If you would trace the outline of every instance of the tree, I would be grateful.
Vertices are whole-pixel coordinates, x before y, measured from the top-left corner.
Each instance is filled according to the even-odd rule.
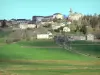
[[[86,25],[83,25],[81,29],[79,30],[82,32],[84,33],[82,34],[87,34],[87,29]]]
[[[79,32],[80,30],[81,24],[81,20],[77,20],[79,21],[74,21],[72,22],[73,28],[70,29],[74,29],[75,32]],[[72,26],[71,25],[71,27],[72,27]]]
[[[52,25],[53,24],[47,23],[42,27],[50,28]]]
[[[93,29],[94,28],[95,29],[98,23],[98,21],[97,17],[93,16],[90,20],[90,23]]]
[[[90,24],[89,20],[89,16],[84,16],[81,21],[81,25],[80,32],[84,33],[82,34],[87,34],[88,33],[87,28],[88,28]]]
[[[62,19],[59,19],[55,18],[54,17],[53,22],[61,23],[62,21]]]
[[[6,27],[6,20],[3,20],[1,23],[1,27],[3,28]]]

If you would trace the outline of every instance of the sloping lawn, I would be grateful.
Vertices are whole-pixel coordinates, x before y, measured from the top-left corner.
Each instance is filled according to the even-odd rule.
[[[88,54],[96,56],[100,56],[100,45],[74,45],[72,46],[74,51],[74,49],[81,52],[82,52],[86,54]]]
[[[31,48],[23,47],[19,46],[21,45],[15,44],[9,44],[11,45],[6,45],[2,47],[0,47],[0,59],[26,59],[41,60],[87,60],[91,59],[88,57],[73,53],[66,50],[62,48],[33,48],[29,47]]]
[[[72,44],[71,45],[72,49],[80,52],[86,54],[98,57],[100,57],[100,42],[96,42],[84,41],[74,41],[70,43]]]
[[[44,40],[46,41],[40,40],[37,40],[33,41],[21,41],[17,43],[7,44],[3,46],[0,47],[0,74],[3,75],[35,75],[100,75],[100,61],[97,59],[86,56],[81,55],[73,52],[71,52],[62,48],[60,48],[51,40]],[[77,48],[82,49],[80,45],[80,47],[76,47],[76,46],[72,48]],[[21,60],[25,60],[26,61],[21,61]],[[30,47],[31,45],[33,47]],[[55,48],[52,47],[55,46]],[[27,47],[28,45],[29,47]],[[35,46],[37,47],[34,47]],[[13,61],[14,60],[16,61]]]
[[[82,40],[84,41],[80,40],[76,40],[78,41],[72,41],[71,44],[100,44],[100,42],[98,42],[86,41]]]
[[[38,71],[34,70],[36,71],[30,70],[25,70],[19,71],[21,70],[14,71],[12,72],[26,75],[96,75],[94,74],[99,75],[100,74],[100,70],[91,70],[85,69],[87,70],[81,69],[82,70],[78,69],[76,70],[40,70]]]

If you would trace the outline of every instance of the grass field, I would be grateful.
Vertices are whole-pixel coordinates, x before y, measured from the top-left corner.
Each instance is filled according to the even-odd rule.
[[[0,46],[0,75],[100,75],[100,60],[95,58],[90,57],[82,55],[72,52],[66,50],[62,48],[57,45],[51,40],[35,40],[33,41],[21,41],[16,43],[8,44],[7,44]],[[84,46],[76,47],[78,46],[73,46],[73,48],[80,50],[86,49],[86,47]],[[98,47],[94,46],[98,52],[96,53],[99,54],[100,48],[100,47]],[[91,51],[94,52],[94,50]]]
[[[73,49],[83,53],[84,54],[88,54],[92,56],[99,57],[100,57],[100,45],[79,45],[81,46],[77,45],[73,45],[73,47],[72,45]]]
[[[73,41],[75,42],[71,42],[71,46],[73,49],[74,50],[75,50],[81,53],[89,55],[89,56],[100,57],[100,42],[96,42],[84,41]]]

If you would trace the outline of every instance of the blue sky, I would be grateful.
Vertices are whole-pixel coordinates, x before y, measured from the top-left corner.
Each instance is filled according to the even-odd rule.
[[[93,14],[95,13],[100,14],[100,0],[0,0],[0,19],[9,19],[16,18],[14,19],[21,18],[31,19],[33,15],[41,15],[45,16],[47,15],[51,15],[55,13],[60,13],[68,15],[69,13],[69,9],[71,8],[74,10],[72,11],[79,12],[85,14]]]

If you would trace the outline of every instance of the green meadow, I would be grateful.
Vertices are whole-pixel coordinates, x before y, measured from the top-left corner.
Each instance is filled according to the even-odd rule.
[[[0,75],[100,75],[100,62],[99,58],[95,58],[90,56],[86,56],[76,53],[75,52],[64,49],[63,48],[58,46],[53,40],[39,40],[27,41],[23,40],[15,43],[8,44],[4,44],[0,46]],[[84,53],[96,54],[100,55],[100,47],[98,46],[88,45],[90,46],[80,45],[72,45],[72,49],[74,50],[74,49],[79,51],[79,50]],[[2,38],[0,44],[4,43]],[[77,44],[80,44],[80,42],[77,42]],[[90,50],[92,51],[87,51]],[[94,47],[96,48],[93,48]],[[95,50],[95,53],[94,52]]]

